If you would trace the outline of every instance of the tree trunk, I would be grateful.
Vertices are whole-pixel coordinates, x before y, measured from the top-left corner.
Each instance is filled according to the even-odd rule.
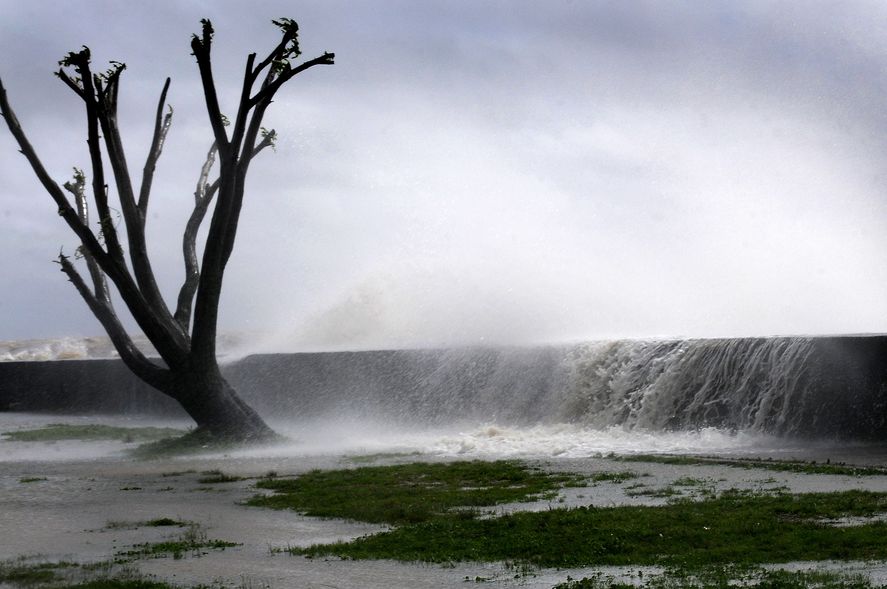
[[[271,22],[282,31],[282,39],[267,57],[256,63],[257,53],[248,55],[241,95],[230,137],[225,127],[229,124],[220,109],[210,58],[214,28],[208,19],[201,20],[202,34],[192,36],[191,47],[198,64],[214,140],[201,170],[195,195],[195,206],[183,237],[186,277],[173,314],[162,297],[148,255],[145,228],[153,175],[171,123],[172,109],[164,116],[169,79],[165,82],[156,111],[154,132],[140,187],[136,190],[125,155],[117,118],[119,81],[125,64],[115,61],[106,73],[93,75],[89,48],[69,53],[60,63],[58,77],[85,102],[87,121],[87,144],[90,158],[92,199],[98,214],[98,234],[90,223],[86,175],[76,167],[73,181],[59,185],[46,170],[26,136],[8,102],[5,90],[0,82],[0,114],[41,183],[58,207],[58,211],[80,240],[79,254],[85,259],[93,285],[82,279],[73,262],[60,251],[57,262],[104,327],[124,362],[141,379],[179,402],[197,424],[197,431],[224,441],[270,441],[278,438],[257,413],[244,402],[222,376],[215,357],[218,310],[223,276],[234,245],[250,161],[261,151],[274,145],[276,131],[263,128],[262,120],[278,89],[294,76],[314,66],[334,64],[334,54],[328,53],[297,65],[290,62],[300,56],[297,22],[285,17]],[[163,361],[159,364],[146,357],[135,345],[116,315],[108,284],[112,282],[136,322]],[[114,213],[118,211],[109,204],[109,183],[117,190],[129,251],[128,265],[117,231]],[[197,261],[196,242],[199,228],[215,195],[215,205],[201,264]],[[209,179],[217,155],[220,168],[215,182]],[[62,187],[74,196],[76,207],[72,206]],[[105,163],[110,162],[112,174],[105,175]]]
[[[233,388],[221,374],[216,364],[209,366],[184,370],[175,376],[170,390],[164,392],[176,399],[197,424],[197,431],[207,432],[214,438],[222,440],[255,442],[270,441],[279,437],[252,408],[241,399]]]

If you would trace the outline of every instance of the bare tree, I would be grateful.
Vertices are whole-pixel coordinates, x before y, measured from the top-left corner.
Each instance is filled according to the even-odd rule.
[[[214,30],[209,20],[203,19],[201,34],[192,36],[191,47],[198,66],[214,139],[199,174],[192,213],[184,230],[183,247],[186,276],[173,311],[165,302],[157,285],[146,246],[145,227],[154,171],[172,121],[172,109],[165,109],[170,80],[166,80],[157,106],[153,137],[140,185],[136,188],[131,177],[118,126],[117,113],[119,82],[126,65],[113,61],[109,70],[97,74],[91,71],[89,48],[70,53],[61,62],[57,76],[85,103],[91,175],[89,188],[86,175],[75,167],[74,179],[59,186],[45,169],[12,110],[0,80],[0,113],[40,182],[58,206],[59,214],[81,241],[75,258],[82,258],[88,272],[88,281],[83,278],[71,258],[60,252],[57,262],[108,334],[123,361],[139,378],[179,402],[201,430],[219,438],[246,440],[266,439],[275,435],[259,415],[240,398],[220,373],[216,355],[217,317],[224,272],[233,249],[249,165],[260,152],[274,143],[276,132],[262,128],[264,113],[281,87],[298,74],[314,66],[334,64],[332,52],[297,64],[293,62],[300,56],[297,23],[290,19],[273,20],[283,36],[274,49],[258,63],[255,52],[247,57],[236,116],[230,123],[220,110],[210,57]],[[119,319],[112,302],[109,281],[114,286],[139,327],[155,348],[160,360],[145,356],[135,345]],[[109,162],[125,230],[127,262],[109,196],[104,157]],[[200,264],[196,244],[199,227],[214,202],[214,206]],[[94,228],[90,221],[89,192],[98,218]],[[217,177],[211,178],[217,160]]]

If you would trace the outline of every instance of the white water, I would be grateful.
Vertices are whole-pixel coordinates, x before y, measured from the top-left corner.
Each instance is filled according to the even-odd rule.
[[[620,454],[673,453],[685,454],[747,456],[835,456],[864,458],[877,446],[866,444],[844,444],[837,448],[834,444],[794,440],[748,432],[731,432],[714,428],[675,432],[654,432],[613,426],[601,429],[575,424],[536,425],[527,427],[488,425],[424,429],[395,429],[380,423],[345,420],[324,420],[299,425],[292,422],[272,422],[272,426],[292,441],[277,445],[228,451],[207,457],[238,459],[263,458],[312,458],[390,454],[419,455],[429,458],[516,458],[539,459],[584,458]],[[137,444],[111,441],[12,442],[0,436],[0,462],[36,462],[82,460],[126,459],[126,451]],[[0,413],[0,432],[4,433],[41,427],[54,423],[83,424],[99,423],[124,427],[161,426],[187,430],[191,424],[181,421],[103,416],[73,416]]]
[[[240,453],[236,455],[305,456],[387,453],[413,453],[443,457],[481,457],[578,458],[610,454],[657,453],[792,455],[831,452],[840,433],[870,413],[854,404],[863,397],[829,399],[827,408],[816,369],[825,357],[814,338],[761,338],[755,339],[666,341],[617,341],[558,348],[473,349],[307,356],[254,362],[241,377],[245,387],[252,383],[251,400],[292,443]],[[125,444],[98,442],[22,443],[0,442],[0,460],[58,460],[122,455]],[[128,426],[161,424],[143,417],[77,417],[0,413],[0,433],[54,422],[93,421]],[[58,354],[65,346],[47,346],[46,342],[30,347]],[[840,444],[848,453],[870,446]],[[191,422],[179,421],[176,425],[185,430]],[[260,377],[249,384],[249,375]]]

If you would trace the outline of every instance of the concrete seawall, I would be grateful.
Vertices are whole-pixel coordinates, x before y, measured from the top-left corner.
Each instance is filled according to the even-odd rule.
[[[887,439],[887,337],[759,338],[657,342],[617,342],[579,346],[279,354],[250,356],[222,368],[229,380],[259,412],[274,419],[309,419],[323,415],[372,416],[394,423],[422,426],[461,422],[531,425],[538,423],[584,423],[591,427],[616,426],[668,430],[708,427],[756,430],[772,434],[825,438]],[[68,360],[64,361],[0,363],[0,411],[131,414],[184,417],[176,403],[137,380],[119,360]],[[794,350],[798,357],[783,363],[783,350]]]

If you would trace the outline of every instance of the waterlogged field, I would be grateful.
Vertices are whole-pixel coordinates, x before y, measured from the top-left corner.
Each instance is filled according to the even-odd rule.
[[[468,584],[568,589],[620,586],[681,587],[726,587],[737,583],[765,587],[872,587],[887,583],[887,476],[873,448],[798,445],[713,431],[655,436],[600,432],[550,427],[547,441],[541,428],[513,429],[488,426],[461,431],[376,433],[368,424],[348,435],[332,426],[305,429],[288,444],[264,449],[195,448],[203,453],[147,457],[135,449],[186,431],[188,426],[134,420],[7,415],[0,417],[0,530],[17,530],[0,541],[0,586],[43,587],[464,587]]]

